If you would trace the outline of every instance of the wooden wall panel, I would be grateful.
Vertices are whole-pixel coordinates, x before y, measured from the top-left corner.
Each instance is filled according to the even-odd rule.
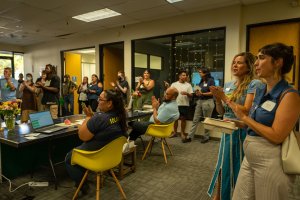
[[[259,48],[263,47],[264,45],[276,42],[280,42],[294,47],[294,53],[296,60],[294,67],[291,71],[287,76],[288,81],[294,85],[298,90],[299,72],[299,53],[300,23],[298,22],[290,22],[292,23],[277,24],[254,27],[250,28],[249,43],[249,51],[255,55],[258,53]]]
[[[72,79],[72,76],[76,76],[77,79],[76,84],[78,85],[80,84],[82,80],[81,69],[81,56],[80,54],[76,54],[67,52],[65,54],[65,74],[69,74]],[[76,91],[74,93],[74,114],[79,114],[78,101],[78,95]]]
[[[123,70],[124,72],[124,54],[123,50],[115,48],[113,48],[105,47],[103,51],[104,54],[103,59],[103,71],[104,89],[112,89],[111,85],[110,84],[111,82],[115,82],[117,78],[117,73],[119,70]]]

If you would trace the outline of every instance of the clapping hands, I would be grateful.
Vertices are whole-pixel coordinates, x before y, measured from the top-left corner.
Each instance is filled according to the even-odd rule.
[[[221,100],[226,103],[230,102],[229,101],[229,100],[226,96],[222,88],[220,87],[214,86],[210,86],[209,88],[213,95],[213,96],[219,100]]]

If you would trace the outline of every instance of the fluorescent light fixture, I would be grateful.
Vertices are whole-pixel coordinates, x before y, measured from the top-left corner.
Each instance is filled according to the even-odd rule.
[[[165,0],[170,3],[174,3],[179,2],[184,0]]]
[[[116,16],[121,15],[121,14],[110,9],[106,8],[100,10],[94,11],[80,15],[78,15],[71,18],[74,18],[82,21],[89,22],[90,22],[103,19],[112,17]]]

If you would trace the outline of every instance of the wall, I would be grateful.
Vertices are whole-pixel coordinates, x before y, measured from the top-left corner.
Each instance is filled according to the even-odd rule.
[[[11,51],[20,52],[24,52],[24,47],[19,46],[15,45],[4,44],[0,43],[0,51]]]
[[[287,0],[276,0],[248,6],[232,6],[180,16],[127,26],[123,28],[118,27],[113,29],[97,31],[92,34],[86,35],[79,38],[74,38],[46,43],[27,47],[25,49],[25,66],[33,66],[37,68],[46,64],[51,63],[60,67],[60,51],[63,50],[94,46],[96,49],[96,61],[97,71],[99,68],[99,44],[111,43],[115,42],[124,41],[124,62],[125,70],[128,80],[131,80],[131,40],[149,37],[165,35],[169,34],[221,27],[226,27],[225,67],[225,82],[232,79],[230,71],[230,67],[233,56],[239,52],[246,50],[246,25],[251,24],[273,21],[294,18],[300,18],[300,7],[292,8]],[[38,70],[34,71],[35,76]]]

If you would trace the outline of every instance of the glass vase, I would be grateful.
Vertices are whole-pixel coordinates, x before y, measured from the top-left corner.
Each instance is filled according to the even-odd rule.
[[[15,128],[15,116],[13,115],[5,115],[4,118],[4,122],[5,120],[6,127],[8,130],[9,131],[13,131]]]

